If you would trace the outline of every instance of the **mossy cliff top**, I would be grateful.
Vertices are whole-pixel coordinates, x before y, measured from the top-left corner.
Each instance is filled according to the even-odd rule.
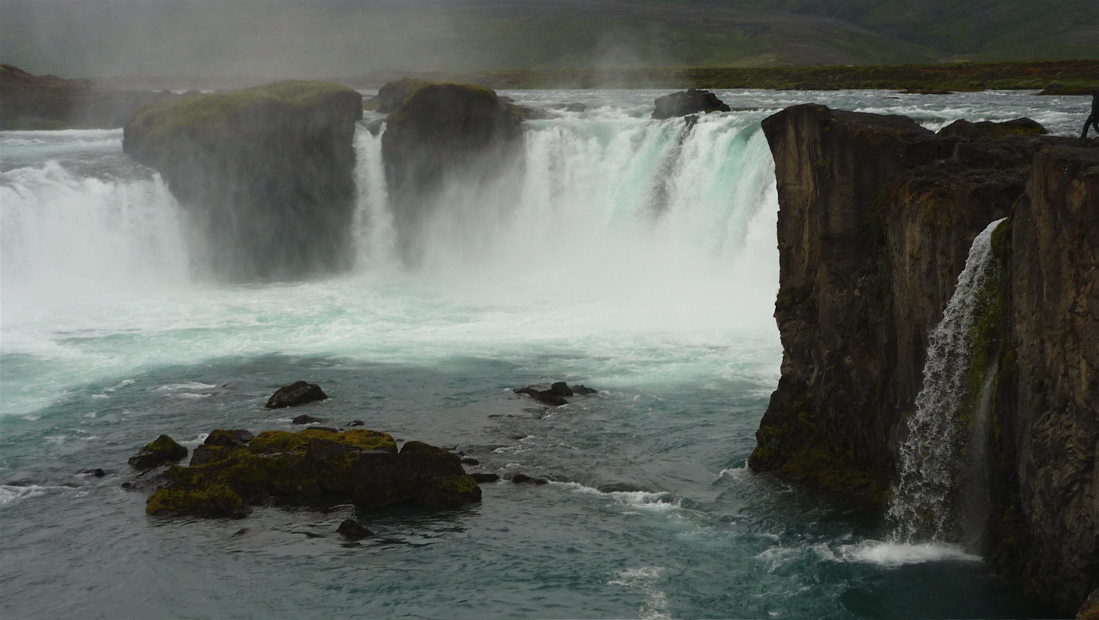
[[[366,509],[408,502],[439,508],[452,508],[480,500],[480,490],[475,481],[464,472],[458,456],[446,450],[415,441],[407,443],[400,452],[390,434],[364,429],[341,430],[313,428],[297,432],[265,431],[252,438],[246,433],[240,441],[224,441],[233,431],[213,431],[205,444],[195,449],[190,466],[172,465],[159,474],[160,488],[147,499],[146,512],[151,515],[192,515],[208,517],[244,517],[253,505],[267,503],[311,504],[350,501]]]
[[[138,110],[124,129],[124,150],[140,160],[154,154],[156,149],[166,146],[182,138],[193,140],[200,137],[216,138],[221,132],[257,131],[266,127],[278,131],[278,124],[303,123],[309,125],[350,123],[362,117],[362,97],[358,92],[345,86],[324,82],[291,80],[235,91],[222,93],[185,95],[175,100],[147,106]]]

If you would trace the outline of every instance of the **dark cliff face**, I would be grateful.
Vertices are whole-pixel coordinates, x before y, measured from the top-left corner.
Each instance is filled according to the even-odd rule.
[[[992,545],[990,557],[993,565],[1044,598],[1052,599],[1066,612],[1074,612],[1088,594],[1099,587],[1099,148],[1052,147],[1037,153],[1031,165],[1025,200],[1020,200],[1012,217],[1009,247],[1005,248],[1010,266],[1010,289],[1004,350],[999,362],[1002,473],[992,495],[997,509],[992,525],[1000,544]]]
[[[399,247],[406,262],[415,263],[425,241],[418,237],[423,221],[439,209],[447,208],[445,192],[457,188],[471,189],[475,192],[500,177],[502,169],[521,163],[521,117],[491,90],[473,85],[443,83],[413,84],[405,90],[405,98],[389,116],[382,143],[387,183],[393,205]]]
[[[902,230],[903,211],[886,215],[887,196],[883,189],[907,170],[949,154],[949,147],[909,119],[834,111],[818,106],[806,105],[788,109],[763,122],[775,161],[780,207],[778,225],[781,283],[775,310],[784,349],[781,381],[764,417],[750,465],[758,471],[777,471],[786,477],[883,501],[888,488],[899,408],[881,406],[914,394],[896,394],[919,379],[919,361],[907,361],[909,348],[922,346],[922,335],[907,334],[892,317],[898,309],[891,295],[890,248],[904,244],[886,227]]]
[[[1099,295],[1097,256],[1099,149],[1069,148],[1075,140],[1045,137],[1029,123],[958,126],[937,136],[905,118],[841,112],[807,104],[785,110],[762,123],[775,159],[779,199],[780,288],[775,313],[784,350],[781,379],[762,421],[749,465],[755,470],[881,503],[887,501],[901,443],[921,384],[929,333],[941,320],[975,236],[995,219],[1013,216],[993,242],[1007,269],[1002,318],[990,322],[993,335],[987,352],[997,371],[995,418],[989,441],[999,448],[989,455],[991,509],[985,553],[1000,571],[1035,594],[1073,612],[1096,584],[1099,426],[1096,365]]]
[[[358,92],[342,86],[315,82],[283,82],[224,94],[185,96],[170,102],[142,108],[125,127],[123,151],[160,172],[175,197],[184,205],[202,239],[200,254],[216,276],[237,281],[292,278],[347,268],[353,259],[350,232],[355,203],[355,154],[353,140],[356,120],[362,117],[362,98]]]

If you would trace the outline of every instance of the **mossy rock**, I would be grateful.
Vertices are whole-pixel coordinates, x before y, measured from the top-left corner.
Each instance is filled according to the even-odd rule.
[[[410,97],[423,87],[434,83],[427,80],[412,78],[402,78],[386,84],[380,89],[377,97],[367,102],[367,106],[371,107],[379,113],[388,114],[393,112]]]
[[[160,435],[157,439],[143,447],[139,453],[129,459],[128,463],[135,468],[143,470],[149,470],[169,462],[178,461],[186,457],[188,453],[187,448],[181,446],[168,435]]]
[[[296,433],[276,430],[261,432],[246,444],[200,446],[190,467],[172,466],[162,474],[161,479],[165,486],[149,497],[146,507],[147,514],[179,514],[209,517],[239,517],[248,514],[251,505],[273,501],[278,503],[311,504],[321,501],[352,501],[364,507],[377,507],[404,502],[413,502],[430,507],[451,508],[480,500],[480,490],[475,480],[464,472],[458,456],[446,450],[418,441],[408,442],[399,453],[392,436],[385,433],[359,428],[344,431],[311,427]]]

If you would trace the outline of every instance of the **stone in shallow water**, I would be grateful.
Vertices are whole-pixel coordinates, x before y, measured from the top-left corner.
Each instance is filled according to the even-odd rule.
[[[297,425],[302,425],[325,422],[325,419],[313,417],[308,415],[302,414],[292,419],[291,423]]]
[[[364,538],[371,537],[375,535],[372,531],[366,528],[353,519],[346,519],[340,525],[337,530],[338,533],[348,540],[360,540]]]
[[[265,407],[271,409],[298,406],[328,398],[318,385],[303,381],[299,381],[292,384],[284,386],[277,390],[267,402]]]

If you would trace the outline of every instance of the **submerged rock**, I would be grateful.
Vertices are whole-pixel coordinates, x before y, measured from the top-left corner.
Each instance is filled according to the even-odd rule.
[[[345,538],[353,541],[374,536],[374,532],[361,525],[359,522],[353,519],[346,519],[340,525],[336,531]]]
[[[565,398],[577,395],[585,396],[597,393],[597,390],[581,385],[571,387],[565,382],[555,382],[548,386],[536,384],[512,390],[517,394],[529,396],[541,403],[556,407],[568,404],[569,401]]]
[[[470,474],[477,483],[497,482],[500,478],[499,474],[494,473],[482,472],[477,472]]]
[[[123,152],[160,172],[170,190],[190,215],[190,222],[204,238],[201,253],[214,275],[233,281],[297,278],[348,268],[353,260],[352,223],[356,200],[354,135],[356,121],[362,117],[362,96],[343,85],[302,81],[286,81],[232,92],[190,95],[139,109],[124,129]]]
[[[128,463],[137,469],[146,470],[152,469],[169,462],[179,461],[187,456],[188,452],[187,448],[181,446],[168,435],[160,435],[157,439],[143,447],[137,454],[129,459]]]
[[[328,398],[318,385],[303,381],[299,381],[282,387],[271,396],[264,407],[270,409],[298,406],[326,399]],[[309,423],[304,421],[294,423],[301,424]],[[321,421],[316,418],[312,421]]]
[[[452,508],[480,500],[480,490],[475,480],[465,473],[456,454],[419,442],[408,442],[399,453],[391,435],[364,429],[340,430],[313,428],[293,433],[284,431],[264,431],[245,445],[205,445],[196,450],[196,461],[189,467],[171,466],[160,477],[161,487],[148,498],[146,509],[147,514],[182,514],[213,517],[241,517],[248,514],[252,505],[269,501],[303,504],[325,501],[349,500],[362,507],[372,508],[410,501],[427,507]]]
[[[657,98],[655,102],[655,108],[651,118],[661,120],[676,117],[682,117],[701,113],[718,112],[730,112],[730,107],[719,99],[716,95],[708,91],[696,89],[689,90],[675,93]]]
[[[528,484],[541,485],[548,484],[549,480],[539,477],[535,477],[522,473],[517,473],[507,478],[512,482],[518,484]]]
[[[304,414],[297,416],[291,420],[291,424],[298,425],[304,425],[318,423],[322,423],[326,421],[325,419],[315,417]]]

